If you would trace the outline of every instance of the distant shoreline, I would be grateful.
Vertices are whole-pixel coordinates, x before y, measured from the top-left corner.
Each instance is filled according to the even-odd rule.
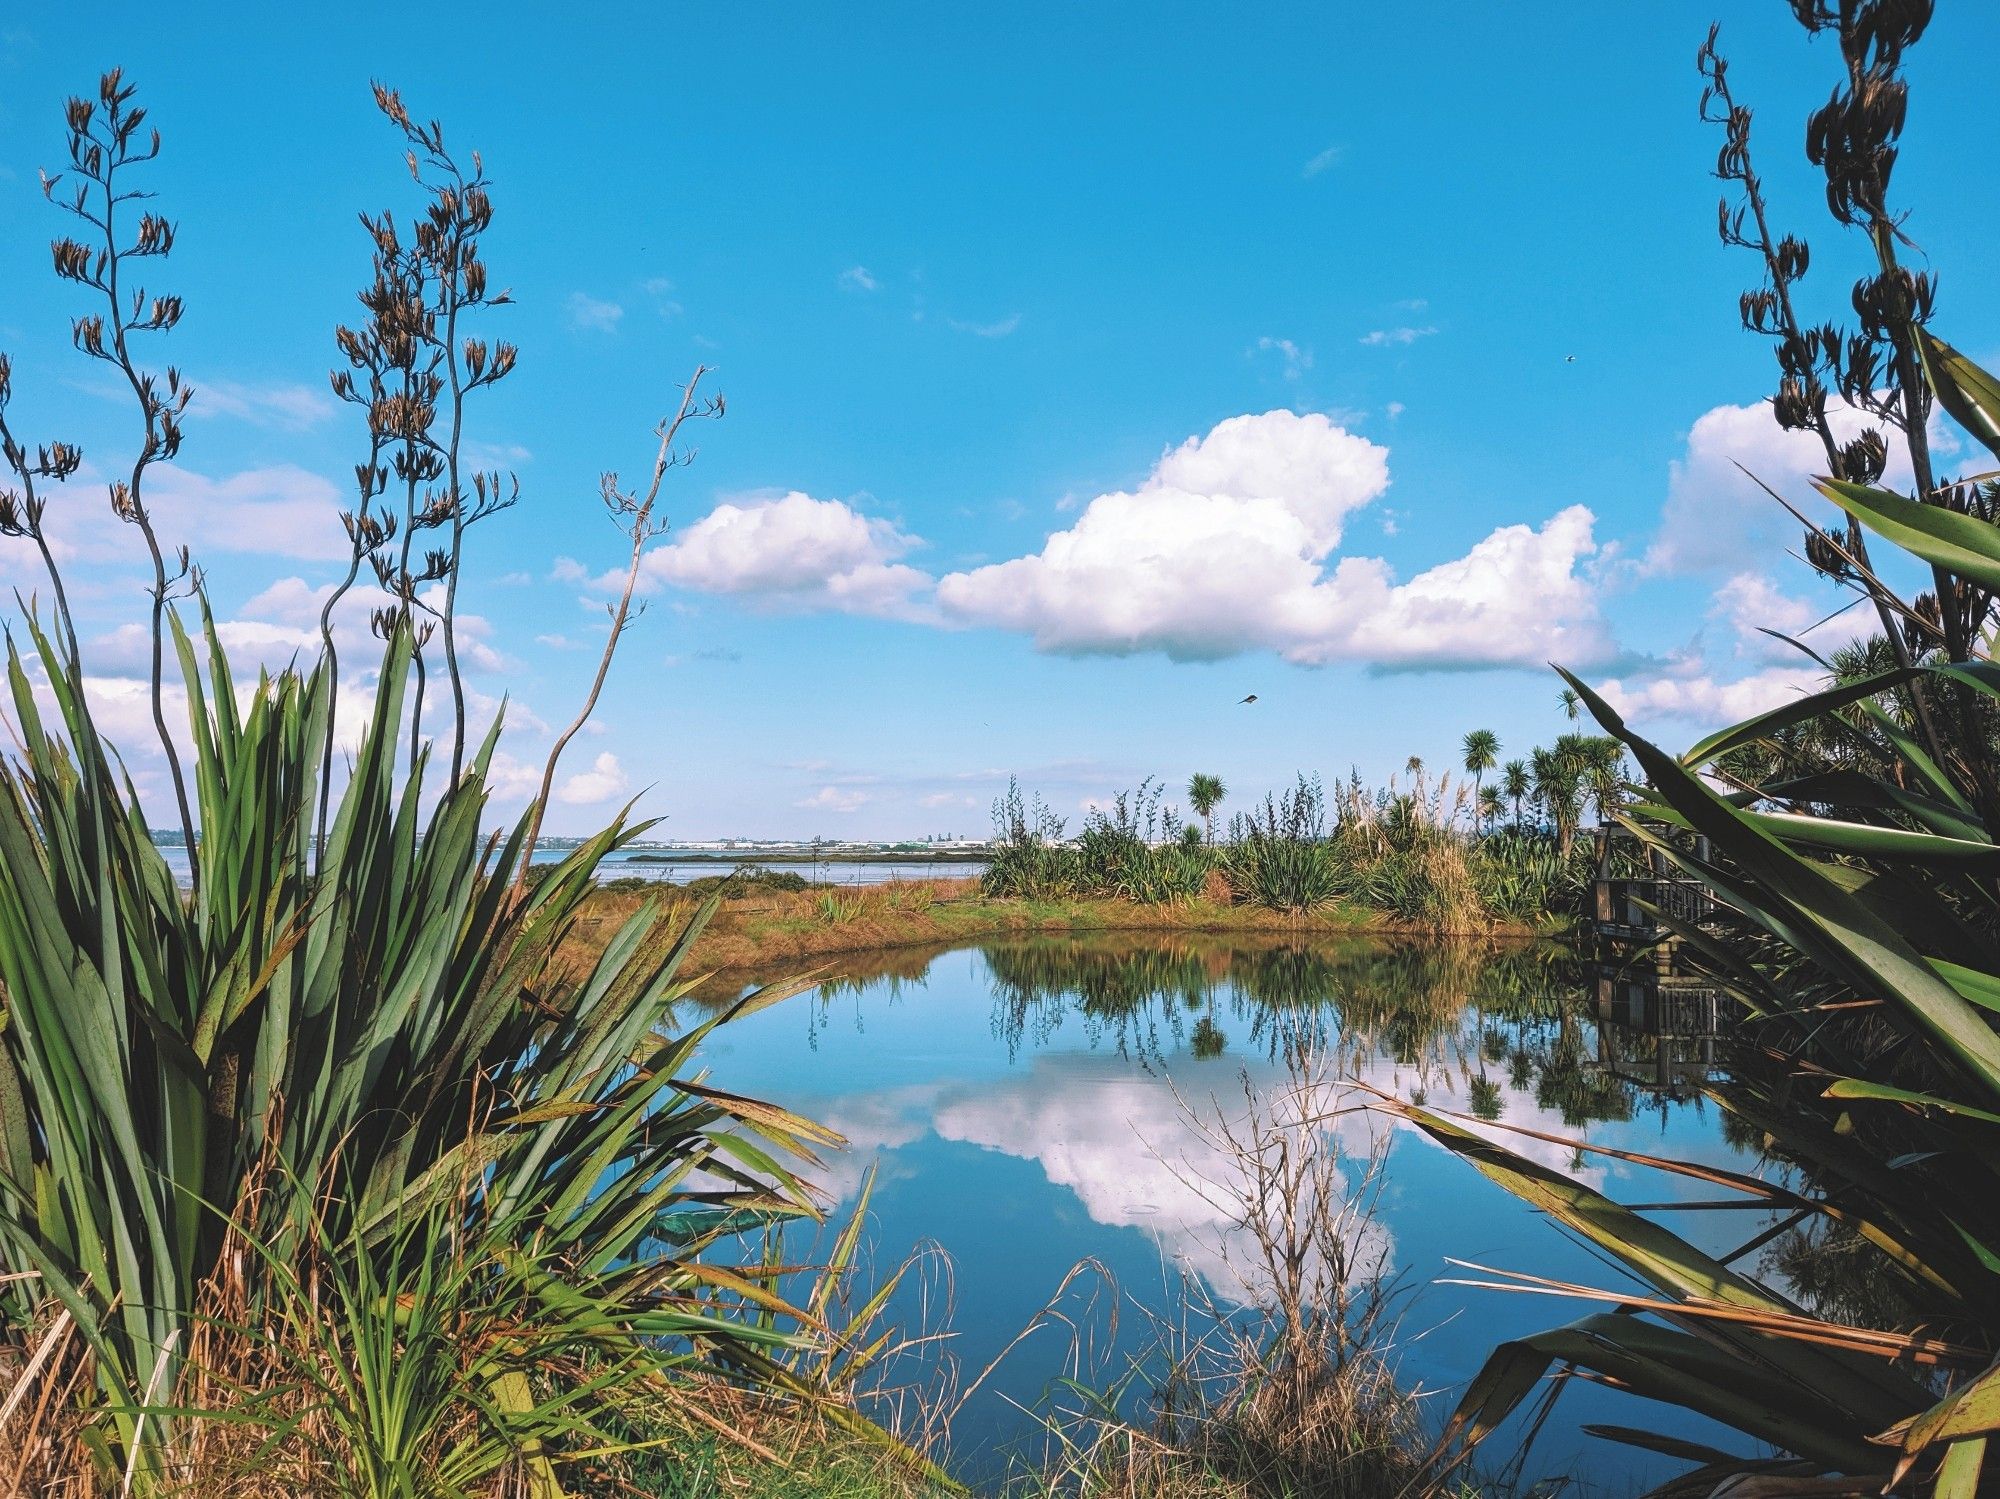
[[[987,850],[894,852],[876,850],[863,852],[826,852],[818,854],[797,851],[736,853],[708,851],[634,853],[618,862],[634,864],[718,864],[764,866],[785,865],[856,864],[980,864],[992,862],[993,854]]]

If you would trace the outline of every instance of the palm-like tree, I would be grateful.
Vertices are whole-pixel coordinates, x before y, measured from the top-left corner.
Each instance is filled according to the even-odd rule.
[[[1506,763],[1502,770],[1500,791],[1512,802],[1516,830],[1520,827],[1523,801],[1530,795],[1533,785],[1529,768],[1525,760],[1515,759]]]
[[[1625,777],[1623,744],[1615,738],[1601,735],[1584,736],[1577,750],[1582,766],[1582,779],[1596,808],[1599,822],[1608,821],[1620,804],[1621,787]]]
[[[1505,802],[1499,787],[1480,789],[1477,794],[1479,819],[1483,827],[1489,829],[1498,822],[1505,809]]]
[[[1537,748],[1532,752],[1529,771],[1534,799],[1556,834],[1560,856],[1567,859],[1582,814],[1585,797],[1584,774],[1585,762],[1572,745],[1565,742],[1582,736],[1564,736],[1554,748]]]
[[[1559,703],[1570,723],[1578,721],[1581,709],[1581,700],[1577,692],[1569,687],[1564,687],[1559,694]]]
[[[1208,773],[1196,773],[1191,776],[1187,789],[1188,800],[1194,811],[1203,820],[1207,841],[1213,844],[1213,811],[1226,797],[1226,787],[1221,777]]]
[[[1463,764],[1466,772],[1475,778],[1475,808],[1483,805],[1483,775],[1496,766],[1501,746],[1496,734],[1489,729],[1475,729],[1464,736],[1462,743]]]

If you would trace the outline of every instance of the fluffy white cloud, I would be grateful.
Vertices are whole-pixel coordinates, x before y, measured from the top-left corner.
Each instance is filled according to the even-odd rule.
[[[1602,659],[1610,645],[1583,564],[1597,552],[1590,511],[1571,506],[1540,526],[1503,526],[1462,556],[1399,583],[1382,559],[1344,558],[1326,568],[1349,514],[1387,490],[1387,450],[1337,426],[1324,415],[1275,411],[1230,419],[1165,455],[1143,486],[1092,499],[1071,529],[1052,534],[1039,554],[943,577],[936,596],[947,619],[1026,631],[1042,649],[1070,653],[1160,651],[1176,659],[1215,659],[1251,649],[1271,649],[1302,663],[1360,659],[1387,666],[1503,665]]]
[[[1574,505],[1539,524],[1501,526],[1464,554],[1401,581],[1383,559],[1335,556],[1349,516],[1378,498],[1389,486],[1388,451],[1323,414],[1276,410],[1233,417],[1165,452],[1139,486],[1097,496],[1037,553],[934,578],[900,559],[922,543],[890,522],[798,491],[724,503],[645,557],[641,581],[795,608],[827,609],[943,625],[996,627],[1029,633],[1042,650],[1076,654],[1157,651],[1182,660],[1213,659],[1269,649],[1303,664],[1356,660],[1394,669],[1597,663],[1612,649],[1594,594],[1603,559],[1590,510]],[[568,578],[582,569],[565,561],[557,571]]]
[[[1378,497],[1389,485],[1387,449],[1344,430],[1322,413],[1299,414],[1281,409],[1258,415],[1243,415],[1223,420],[1201,438],[1190,438],[1164,455],[1141,492],[1170,491],[1275,502],[1304,524],[1309,542],[1323,551],[1339,543],[1344,516]]]
[[[1880,621],[1865,603],[1834,613],[1845,595],[1825,587],[1820,601],[1790,595],[1766,574],[1747,571],[1732,575],[1717,589],[1707,618],[1720,629],[1720,639],[1701,638],[1658,670],[1599,684],[1607,699],[1622,715],[1639,722],[1673,720],[1709,729],[1778,707],[1793,697],[1825,687],[1825,671],[1790,644],[1765,632],[1774,631],[1826,655],[1876,631]]]
[[[1823,655],[1879,631],[1879,617],[1871,606],[1851,592],[1822,583],[1817,600],[1790,595],[1766,574],[1746,571],[1732,575],[1716,591],[1709,618],[1723,624],[1731,635],[1733,655],[1741,660],[1771,664],[1796,664],[1803,660],[1799,651],[1769,631],[1803,643]]]
[[[211,554],[252,553],[323,562],[344,561],[351,553],[339,516],[348,495],[321,475],[287,464],[248,469],[218,479],[173,463],[149,468],[142,493],[163,548],[189,546],[197,562]],[[144,564],[145,548],[139,529],[113,515],[102,487],[77,480],[54,493],[45,524],[59,562]]]
[[[349,496],[322,476],[287,464],[247,470],[217,480],[170,463],[153,470],[147,482],[148,502],[163,544],[189,543],[196,554],[229,552],[269,554],[306,560],[341,561],[350,556],[350,545],[338,517]]]
[[[1775,555],[1781,548],[1795,546],[1800,526],[1763,488],[1767,486],[1825,525],[1839,514],[1812,489],[1809,480],[1829,469],[1824,449],[1816,434],[1779,428],[1767,400],[1741,405],[1720,405],[1702,414],[1691,427],[1682,456],[1673,462],[1659,529],[1644,558],[1651,572],[1686,572],[1739,567],[1747,555]],[[1882,428],[1881,421],[1845,404],[1834,403],[1829,415],[1837,440],[1849,441],[1867,427]],[[1889,462],[1882,483],[1906,493],[1913,485],[1907,452],[1889,431]],[[1931,446],[1945,477],[1961,448],[1955,432],[1940,419],[1932,424]]]
[[[596,756],[591,769],[573,774],[565,779],[556,790],[556,799],[566,804],[582,806],[605,802],[625,791],[630,783],[615,753],[605,751]]]
[[[274,620],[295,625],[316,624],[321,611],[333,591],[333,584],[311,585],[303,577],[289,576],[274,581],[244,603],[239,613],[249,617]]]
[[[1824,686],[1825,673],[1801,657],[1799,666],[1772,666],[1730,681],[1719,680],[1697,659],[1661,675],[1629,679],[1611,679],[1593,685],[1622,717],[1637,722],[1665,719],[1683,720],[1714,727],[1752,717]]]
[[[841,500],[821,500],[795,490],[780,497],[721,504],[671,542],[646,554],[641,577],[649,585],[667,584],[712,593],[752,596],[793,606],[830,608],[859,614],[901,616],[913,612],[913,596],[929,586],[929,576],[896,560],[920,544],[884,519],[866,516]]]
[[[837,279],[840,287],[846,290],[871,293],[879,289],[879,280],[866,266],[856,265],[843,271]]]

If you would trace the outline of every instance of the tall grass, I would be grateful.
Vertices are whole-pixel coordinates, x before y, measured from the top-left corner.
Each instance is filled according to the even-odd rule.
[[[1589,876],[1589,854],[1552,833],[1514,828],[1481,835],[1468,815],[1470,788],[1443,778],[1431,783],[1419,769],[1408,791],[1395,783],[1371,792],[1353,778],[1330,800],[1317,780],[1306,777],[1231,820],[1224,840],[1208,842],[1161,805],[1161,787],[1151,780],[1089,813],[1079,834],[1067,839],[1065,820],[1014,784],[995,807],[996,853],[984,881],[988,894],[1030,900],[1117,898],[1145,904],[1188,903],[1222,894],[1233,903],[1299,914],[1341,903],[1426,930],[1471,933],[1501,921],[1533,923],[1579,915]]]

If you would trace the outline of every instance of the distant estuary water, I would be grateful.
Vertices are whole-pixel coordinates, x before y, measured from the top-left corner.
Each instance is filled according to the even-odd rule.
[[[832,1126],[850,1142],[818,1175],[840,1222],[873,1168],[869,1231],[875,1273],[935,1245],[893,1308],[907,1329],[948,1325],[955,1336],[901,1371],[907,1380],[971,1379],[1022,1329],[1082,1261],[1104,1268],[1073,1281],[1063,1308],[1089,1335],[1086,1362],[1107,1385],[1151,1339],[1139,1307],[1173,1306],[1186,1286],[1225,1305],[1241,1297],[1246,1244],[1200,1181],[1229,1175],[1197,1115],[1242,1115],[1246,1096],[1285,1086],[1285,1040],[1305,1035],[1342,1075],[1403,1096],[1554,1135],[1751,1170],[1755,1162],[1725,1140],[1718,1112],[1688,1091],[1658,1092],[1649,1039],[1600,1029],[1576,963],[1544,949],[1481,953],[1360,941],[1309,947],[1101,934],[883,954],[848,978],[719,1028],[703,1056],[724,1087],[778,1102]],[[1385,1185],[1372,1235],[1407,1293],[1400,1334],[1402,1379],[1427,1390],[1435,1424],[1496,1343],[1597,1310],[1581,1302],[1440,1285],[1449,1258],[1604,1287],[1629,1288],[1618,1272],[1425,1137],[1358,1110],[1329,1125],[1353,1178],[1376,1145],[1386,1150]],[[1527,1457],[1526,1477],[1574,1475],[1594,1494],[1633,1494],[1678,1470],[1672,1461],[1586,1436],[1586,1422],[1638,1425],[1733,1448],[1729,1433],[1664,1408],[1573,1380]],[[952,1463],[968,1479],[990,1479],[1035,1430],[1031,1416],[1076,1350],[1068,1333],[1046,1327],[1015,1349],[965,1407],[955,1427]],[[1713,1199],[1715,1190],[1516,1134],[1505,1142],[1629,1202]],[[1754,1212],[1673,1211],[1664,1221],[1714,1253],[1757,1232]],[[1508,1457],[1519,1433],[1502,1430],[1487,1457]],[[1124,1298],[1115,1330],[1104,1313]],[[788,1258],[810,1253],[808,1233]]]
[[[987,866],[979,862],[898,861],[893,859],[861,861],[830,859],[817,862],[775,862],[766,864],[749,855],[739,861],[728,858],[708,858],[686,861],[661,861],[656,853],[642,852],[613,854],[599,865],[599,881],[634,877],[673,885],[733,872],[739,868],[765,868],[793,872],[814,883],[838,885],[863,885],[899,880],[976,878],[983,874]],[[186,848],[176,843],[160,849],[177,880],[184,885],[190,881]],[[571,851],[567,849],[538,849],[533,859],[536,864],[558,863]]]

